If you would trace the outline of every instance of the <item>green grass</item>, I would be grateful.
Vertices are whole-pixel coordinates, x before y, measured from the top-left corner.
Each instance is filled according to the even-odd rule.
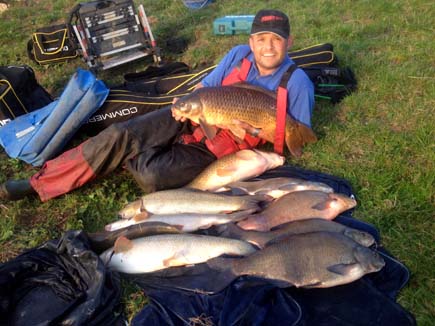
[[[435,189],[435,75],[434,10],[430,0],[366,1],[239,1],[217,0],[211,5],[199,11],[188,11],[180,0],[160,1],[142,0],[135,3],[144,5],[158,43],[163,49],[163,59],[184,61],[193,68],[216,63],[232,46],[247,41],[246,35],[234,36],[214,36],[212,28],[213,20],[224,15],[251,14],[264,7],[279,8],[288,13],[291,18],[296,49],[319,43],[331,42],[341,63],[352,67],[358,79],[360,89],[335,106],[319,101],[316,106],[314,116],[314,128],[320,139],[317,143],[307,147],[302,158],[288,160],[293,164],[346,178],[353,185],[358,201],[354,217],[373,224],[379,229],[384,246],[411,270],[411,280],[398,296],[398,302],[415,315],[419,325],[432,325],[435,317]],[[5,261],[17,255],[23,250],[59,236],[67,229],[99,230],[108,222],[114,219],[116,211],[142,193],[128,174],[120,169],[113,176],[99,179],[81,189],[46,203],[42,203],[36,199],[0,203],[0,260]],[[0,16],[0,65],[17,64],[29,64],[35,69],[39,82],[54,95],[59,94],[77,67],[86,68],[81,59],[65,64],[37,66],[26,57],[26,43],[35,28],[65,21],[69,11],[77,2],[70,0],[49,1],[10,1],[11,7]],[[9,178],[21,178],[31,176],[37,170],[19,161],[10,159],[2,152],[0,158],[0,183]],[[99,77],[108,84],[119,82],[126,71],[142,71],[151,61],[144,60],[133,64],[101,73]],[[139,290],[130,284],[126,288],[123,298],[128,314],[131,318],[146,301]],[[166,51],[166,41],[181,37],[188,41],[188,49],[180,55]]]

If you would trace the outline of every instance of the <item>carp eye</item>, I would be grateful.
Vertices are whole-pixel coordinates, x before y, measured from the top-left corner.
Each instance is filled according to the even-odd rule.
[[[180,105],[180,111],[185,112],[190,111],[192,107],[190,103],[186,102],[182,102]]]

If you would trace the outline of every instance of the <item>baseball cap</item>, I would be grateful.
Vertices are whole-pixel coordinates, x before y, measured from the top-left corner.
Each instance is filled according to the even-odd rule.
[[[251,29],[251,35],[268,32],[270,32],[278,35],[285,39],[289,38],[290,30],[289,20],[287,15],[280,11],[276,10],[260,10],[256,15],[253,21]]]

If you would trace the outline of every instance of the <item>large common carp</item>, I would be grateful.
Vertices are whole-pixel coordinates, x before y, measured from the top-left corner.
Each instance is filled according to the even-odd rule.
[[[267,231],[276,226],[292,221],[313,218],[322,218],[331,220],[341,213],[356,206],[356,200],[340,193],[327,193],[320,191],[314,191],[308,190],[289,193],[272,202],[265,210],[237,223],[241,228],[262,231]]]
[[[232,196],[221,194],[212,193],[196,189],[182,188],[154,192],[143,196],[139,199],[126,205],[118,214],[121,218],[130,218],[141,213],[164,214],[191,213],[227,213],[235,211],[252,209],[256,210],[260,209],[259,204],[263,201],[271,198],[263,195],[252,196],[248,195],[242,196]]]
[[[186,187],[210,191],[214,191],[228,184],[236,181],[248,179],[259,175],[270,169],[280,166],[284,163],[284,157],[272,152],[268,152],[246,149],[222,157],[212,163],[191,182]]]
[[[350,238],[356,242],[366,247],[368,247],[375,243],[375,240],[372,235],[366,232],[355,229],[333,221],[319,218],[309,218],[311,219],[298,220],[286,223],[279,226],[268,232],[261,231],[245,230],[242,229],[233,223],[226,224],[219,227],[220,236],[239,239],[255,244],[258,248],[264,248],[267,244],[269,242],[277,238],[289,235],[324,231],[340,233]]]
[[[379,271],[385,264],[381,256],[376,252],[357,243],[351,239],[339,233],[331,232],[313,232],[308,233],[292,235],[273,243],[245,258],[217,258],[206,262],[210,267],[222,271],[226,274],[227,282],[234,280],[237,276],[249,275],[276,281],[280,281],[278,285],[312,288],[325,288],[348,283],[356,280],[368,273]]]
[[[242,121],[262,130],[263,139],[273,143],[275,139],[276,121],[276,96],[274,93],[252,85],[242,83],[229,86],[211,87],[206,87],[200,88],[188,95],[181,98],[172,106],[172,110],[178,114],[191,120],[199,124],[202,128],[207,138],[212,139],[215,135],[215,129],[210,126],[217,126],[221,128],[229,129],[238,139],[242,140],[245,135],[245,130],[233,122],[236,120]],[[287,114],[286,116],[285,139],[286,144],[291,154],[297,157],[301,156],[303,146],[307,143],[315,142],[317,139],[311,128],[295,120]]]
[[[107,250],[99,256],[111,269],[126,273],[144,273],[151,272],[174,266],[180,266],[201,263],[213,258],[224,254],[244,256],[255,252],[255,248],[250,244],[244,241],[210,236],[190,234],[172,234],[168,235],[157,235],[130,240],[124,237],[118,238],[113,248]]]

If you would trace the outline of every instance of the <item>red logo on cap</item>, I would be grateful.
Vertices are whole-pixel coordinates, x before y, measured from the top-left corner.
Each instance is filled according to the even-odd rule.
[[[277,20],[283,20],[283,18],[282,17],[270,15],[271,16],[265,16],[261,18],[261,22],[265,22]]]

